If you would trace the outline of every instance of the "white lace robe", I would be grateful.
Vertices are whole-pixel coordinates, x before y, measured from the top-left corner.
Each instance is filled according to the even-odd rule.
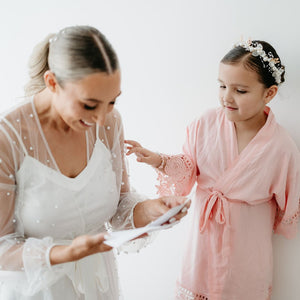
[[[92,234],[102,232],[108,227],[113,230],[118,230],[132,227],[132,211],[137,202],[141,200],[139,196],[130,191],[123,152],[123,133],[120,115],[115,110],[108,116],[105,126],[99,128],[97,140],[95,127],[86,131],[87,151],[87,166],[76,178],[69,178],[60,172],[45,137],[32,99],[29,99],[1,117],[0,124],[0,299],[41,299],[54,300],[62,297],[66,300],[72,299],[119,299],[119,292],[116,266],[113,252],[93,255],[79,261],[51,266],[49,262],[49,251],[54,244],[69,244],[74,237],[83,234]],[[128,247],[139,248],[143,242],[136,241]]]

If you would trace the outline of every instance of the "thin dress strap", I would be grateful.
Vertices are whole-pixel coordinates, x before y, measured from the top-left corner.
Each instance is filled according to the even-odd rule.
[[[96,141],[99,140],[99,126],[96,122]]]
[[[86,142],[86,149],[87,161],[88,164],[90,158],[89,156],[90,156],[89,150],[90,152],[89,142],[88,133],[86,130],[85,134]]]

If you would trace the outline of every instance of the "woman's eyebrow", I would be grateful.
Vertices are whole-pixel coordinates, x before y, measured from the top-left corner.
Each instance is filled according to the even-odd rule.
[[[90,98],[85,98],[82,100],[94,102],[98,102],[103,103],[104,101],[100,99]],[[114,100],[119,96],[121,95],[121,91],[117,94],[119,95],[117,95],[110,101],[109,102],[113,101]]]

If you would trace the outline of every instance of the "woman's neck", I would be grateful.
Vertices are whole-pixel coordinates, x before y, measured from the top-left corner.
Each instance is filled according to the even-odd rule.
[[[64,121],[60,116],[53,104],[53,94],[47,89],[49,88],[45,88],[44,90],[34,96],[34,103],[41,125],[44,130],[54,130],[60,132],[58,133],[68,134],[72,131],[71,129]]]

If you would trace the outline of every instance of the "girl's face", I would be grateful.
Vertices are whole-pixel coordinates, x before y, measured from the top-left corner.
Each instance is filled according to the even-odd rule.
[[[227,119],[234,122],[242,122],[255,121],[256,118],[259,122],[264,116],[264,111],[265,105],[276,95],[270,96],[270,88],[266,88],[259,80],[258,74],[252,70],[246,69],[242,63],[232,64],[228,64],[220,63],[219,70],[219,79],[220,86],[219,93],[220,103],[224,109]]]
[[[61,87],[60,85],[56,84],[52,102],[53,106],[65,125],[77,131],[85,131],[96,123],[100,126],[104,126],[106,115],[113,110],[116,99],[120,94],[120,71],[116,71],[110,75],[100,72],[89,75],[80,80],[72,82],[67,82]]]

